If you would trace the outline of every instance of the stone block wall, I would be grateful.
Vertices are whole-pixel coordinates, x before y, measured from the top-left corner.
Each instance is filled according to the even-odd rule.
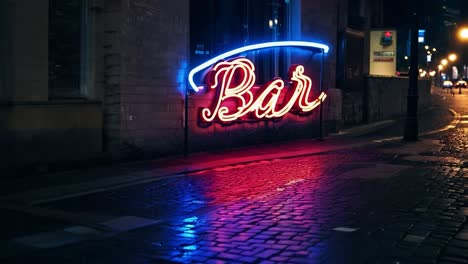
[[[342,115],[343,125],[348,127],[364,123],[364,113],[366,112],[364,100],[364,88],[360,91],[349,91],[343,92],[342,110],[343,116]]]
[[[98,25],[100,30],[101,38],[99,39],[101,48],[97,50],[98,61],[102,67],[96,70],[102,74],[102,78],[96,77],[96,83],[103,88],[102,94],[103,112],[103,150],[111,156],[120,156],[121,139],[120,138],[121,133],[120,120],[122,77],[122,67],[123,63],[122,58],[123,51],[122,44],[122,22],[125,16],[122,0],[105,0]]]
[[[151,153],[151,155],[159,155],[181,152],[183,144],[183,98],[186,82],[189,53],[189,1],[183,0],[167,1],[159,0],[136,0],[122,6],[124,17],[121,32],[121,46],[120,61],[120,85],[119,104],[120,104],[119,115],[120,128],[119,135],[120,151],[127,155]]]
[[[406,112],[409,81],[407,77],[381,77],[369,76],[367,79],[367,83],[366,87],[367,91],[367,97],[365,100],[367,110],[366,113],[368,122],[373,122],[393,118],[404,115]],[[422,111],[430,106],[431,90],[431,81],[423,79],[418,81],[418,110]]]
[[[334,132],[339,131],[343,126],[343,118],[342,120],[343,112],[342,104],[343,100],[343,94],[341,89],[331,88],[326,91],[327,93],[327,98],[324,102],[323,107],[324,107],[323,112],[324,113],[323,118],[325,125],[325,133]]]

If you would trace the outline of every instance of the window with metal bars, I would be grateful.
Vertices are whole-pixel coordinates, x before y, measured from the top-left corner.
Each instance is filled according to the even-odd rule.
[[[86,98],[89,90],[89,75],[90,49],[91,45],[90,32],[91,17],[89,13],[88,0],[49,0],[49,52],[48,56],[49,66],[49,99],[79,99]]]

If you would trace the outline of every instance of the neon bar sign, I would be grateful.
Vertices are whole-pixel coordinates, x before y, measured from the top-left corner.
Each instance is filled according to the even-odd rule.
[[[245,117],[252,114],[256,119],[263,119],[280,118],[289,112],[306,113],[311,111],[321,104],[327,95],[323,92],[314,100],[309,99],[312,85],[312,80],[304,74],[304,67],[301,65],[294,65],[289,68],[289,77],[292,83],[284,94],[285,82],[279,78],[275,78],[263,86],[258,92],[254,92],[255,76],[255,68],[252,62],[246,58],[242,57],[216,63],[206,76],[206,86],[217,92],[215,99],[211,107],[201,109],[200,116],[201,120],[206,123],[215,121],[228,122],[240,120]],[[283,93],[283,102],[278,102]]]
[[[238,54],[248,51],[276,47],[296,47],[320,50],[323,54],[329,52],[329,46],[320,43],[301,41],[278,41],[263,43],[241,47],[219,55],[194,68],[189,72],[188,81],[193,90],[197,92],[208,86],[210,92],[216,90],[212,106],[200,109],[200,122],[205,123],[211,123],[215,121],[224,122],[230,122],[248,119],[266,119],[281,118],[289,112],[300,114],[310,112],[322,103],[326,96],[322,91],[316,99],[311,99],[312,80],[304,74],[304,68],[301,64],[291,66],[288,73],[291,85],[285,89],[285,82],[280,78],[275,78],[261,87],[255,86],[255,68],[252,62],[246,58],[240,57],[232,59],[224,60]],[[195,84],[194,75],[211,66],[206,75],[205,86]]]

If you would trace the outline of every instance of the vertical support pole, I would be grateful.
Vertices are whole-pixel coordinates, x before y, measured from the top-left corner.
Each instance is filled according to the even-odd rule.
[[[189,139],[188,141],[189,133],[189,121],[188,123],[189,116],[189,112],[188,108],[189,104],[188,105],[189,93],[188,86],[187,84],[185,88],[184,105],[184,157],[188,157],[188,149]]]
[[[410,61],[409,82],[409,86],[407,98],[407,110],[405,126],[404,135],[404,141],[418,141],[418,119],[417,115],[418,103],[418,17],[416,13],[413,13],[411,20],[411,54]]]
[[[323,99],[321,98],[320,106],[319,119],[319,130],[320,128],[319,135],[319,140],[322,141],[323,139],[323,109],[322,102],[323,104]],[[320,73],[320,94],[323,90],[323,71],[324,55],[324,51],[322,48],[321,54]]]
[[[95,98],[95,93],[91,91],[88,87],[93,83],[94,77],[94,64],[92,61],[92,56],[94,52],[93,44],[94,42],[94,17],[90,8],[90,0],[81,1],[81,25],[80,61],[80,95],[84,98]]]

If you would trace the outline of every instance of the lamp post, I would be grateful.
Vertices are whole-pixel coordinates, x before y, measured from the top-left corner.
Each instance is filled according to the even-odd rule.
[[[407,98],[407,111],[405,123],[404,136],[405,141],[418,141],[418,119],[417,115],[418,103],[418,41],[418,17],[416,13],[413,13],[411,20],[411,49],[410,47],[411,54],[410,61],[409,82],[409,86]]]
[[[438,67],[438,84],[441,85],[442,85],[443,81],[442,83],[441,71],[443,70],[444,66],[441,64],[439,64]]]
[[[448,60],[444,58],[444,59],[441,60],[442,69],[443,68],[445,68],[448,64]],[[447,75],[448,74],[444,75],[447,76]]]

